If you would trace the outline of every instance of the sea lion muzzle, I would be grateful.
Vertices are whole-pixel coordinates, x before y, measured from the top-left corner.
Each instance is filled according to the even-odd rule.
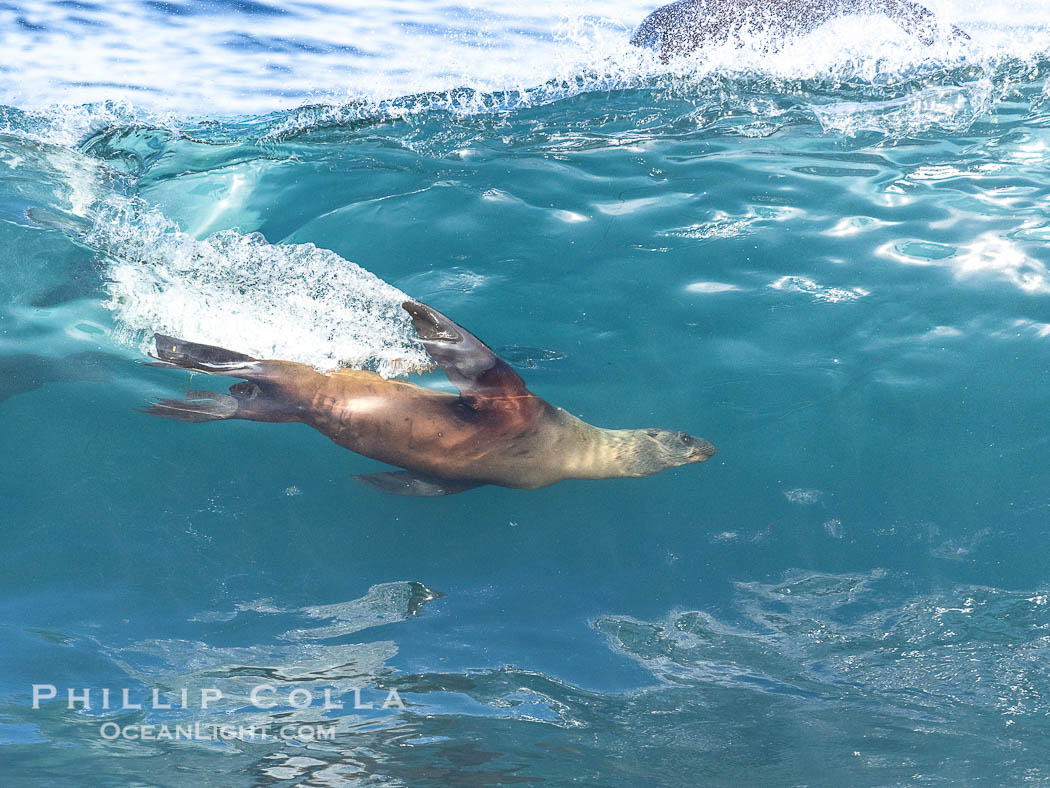
[[[701,439],[693,439],[697,442],[693,449],[693,453],[697,460],[701,462],[705,461],[717,453],[716,447],[708,441]]]

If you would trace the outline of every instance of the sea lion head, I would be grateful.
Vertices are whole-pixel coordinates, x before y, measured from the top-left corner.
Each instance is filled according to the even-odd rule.
[[[706,440],[692,436],[684,432],[657,428],[639,430],[639,439],[635,445],[636,461],[651,473],[671,467],[675,467],[687,464],[706,461],[717,452],[716,448]]]

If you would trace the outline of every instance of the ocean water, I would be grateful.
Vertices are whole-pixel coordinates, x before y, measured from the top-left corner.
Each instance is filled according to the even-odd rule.
[[[785,786],[1017,785],[1050,781],[1050,503],[1047,392],[1050,379],[1050,40],[1040,2],[937,5],[973,38],[919,46],[879,15],[840,20],[771,52],[760,37],[666,65],[626,41],[648,10],[625,2],[507,4],[374,0],[358,3],[127,2],[0,3],[0,424],[0,780],[4,785]],[[568,482],[533,492],[487,487],[441,499],[385,498],[350,477],[385,469],[303,426],[233,421],[194,425],[147,418],[136,410],[150,399],[233,382],[143,365],[155,329],[257,355],[412,376],[427,360],[398,304],[405,294],[432,304],[491,344],[540,396],[600,426],[681,428],[718,445],[714,459],[642,479]],[[202,735],[166,739],[160,731],[196,725]],[[415,381],[447,388],[440,372]],[[323,708],[326,689],[344,708]]]

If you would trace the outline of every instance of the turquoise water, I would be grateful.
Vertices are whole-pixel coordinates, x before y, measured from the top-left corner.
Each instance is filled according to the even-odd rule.
[[[815,65],[791,49],[762,68],[639,65],[626,47],[610,61],[603,42],[620,28],[599,17],[581,38],[537,28],[535,44],[590,65],[532,82],[475,87],[435,65],[427,78],[452,87],[429,92],[413,71],[390,96],[252,98],[254,111],[208,102],[184,82],[169,91],[181,101],[30,106],[8,81],[0,138],[0,376],[2,540],[0,544],[0,770],[9,785],[832,785],[1017,784],[1050,780],[1047,569],[1050,445],[1044,431],[1050,333],[1050,107],[1043,30],[1022,19],[996,26],[971,19],[972,51],[915,52],[891,30],[867,50],[853,38]],[[396,305],[403,293],[436,306],[488,342],[546,399],[599,426],[682,428],[719,446],[713,460],[639,480],[569,482],[532,492],[487,487],[442,499],[384,498],[349,477],[385,469],[302,426],[233,421],[196,425],[150,419],[135,410],[149,399],[233,383],[142,365],[152,330],[328,368],[346,362],[390,372],[423,359]],[[106,723],[141,732],[143,725],[336,725],[335,738],[106,739]],[[202,28],[234,27],[267,14],[251,7],[184,14]],[[493,43],[531,35],[525,23],[482,13]],[[100,709],[103,687],[143,704],[145,709]],[[170,700],[186,689],[189,709],[150,708],[153,690]],[[92,709],[67,708],[66,689],[91,690]],[[251,688],[271,685],[276,708],[253,706]],[[32,708],[32,685],[54,685],[57,697]],[[469,25],[470,12],[433,6],[426,12]],[[463,44],[444,28],[420,34],[434,43]],[[288,692],[307,688],[316,702],[296,710]],[[221,690],[224,699],[201,710],[201,689]],[[344,709],[322,709],[325,688],[344,700]],[[394,689],[406,707],[378,708]],[[376,708],[353,709],[353,689]],[[415,380],[447,387],[439,372]]]

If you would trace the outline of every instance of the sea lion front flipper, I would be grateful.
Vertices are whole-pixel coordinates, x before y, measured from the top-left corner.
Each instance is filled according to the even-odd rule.
[[[401,304],[411,317],[416,331],[428,352],[467,401],[476,406],[478,399],[530,396],[523,381],[511,367],[475,336],[436,310],[422,303],[410,300]]]
[[[423,497],[436,497],[454,494],[482,486],[484,482],[452,480],[438,478],[403,470],[404,471],[383,472],[359,475],[352,477],[357,481],[379,492],[393,495]]]
[[[182,399],[170,399],[164,398],[156,399],[139,411],[150,415],[185,422],[199,423],[232,418],[237,412],[239,406],[234,396],[203,390],[192,390],[187,392],[187,397]]]

